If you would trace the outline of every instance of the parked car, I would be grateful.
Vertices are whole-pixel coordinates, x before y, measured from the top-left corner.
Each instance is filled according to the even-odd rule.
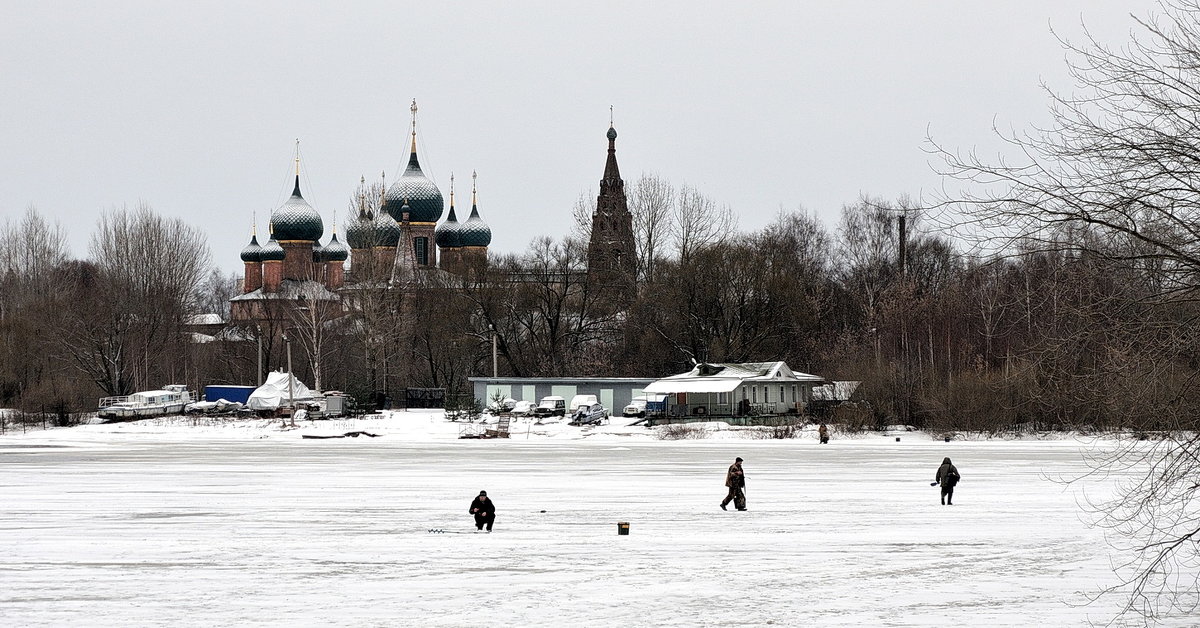
[[[534,410],[534,415],[539,417],[554,416],[566,416],[566,401],[563,397],[557,396],[549,396],[542,399],[538,405]]]
[[[515,403],[509,412],[514,416],[528,416],[533,414],[537,406],[531,401],[521,400],[523,401],[516,401]]]
[[[597,425],[608,422],[609,412],[603,405],[597,403],[584,407],[582,406],[575,411],[570,422],[571,425]]]
[[[630,404],[624,408],[622,414],[626,417],[632,417],[643,418],[646,416],[647,404],[651,402],[661,402],[666,395],[651,395],[647,396],[638,396],[633,398]]]

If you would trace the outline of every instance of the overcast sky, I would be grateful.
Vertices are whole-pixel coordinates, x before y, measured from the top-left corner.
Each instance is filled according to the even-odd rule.
[[[1100,39],[1120,46],[1154,2],[1069,2],[610,2],[480,3],[458,2],[6,2],[0,17],[0,212],[11,219],[31,205],[68,228],[73,254],[82,257],[100,211],[145,202],[162,214],[180,217],[206,232],[215,260],[225,271],[240,270],[238,252],[248,239],[254,211],[264,233],[268,214],[290,194],[295,140],[300,139],[303,194],[326,219],[326,241],[335,211],[340,226],[360,176],[396,178],[407,159],[411,99],[417,98],[420,163],[448,198],[450,172],[456,173],[459,207],[469,206],[470,172],[477,169],[481,217],[493,227],[493,251],[519,252],[537,235],[564,236],[570,229],[572,205],[582,191],[596,189],[604,164],[610,105],[614,106],[619,163],[627,182],[648,171],[695,187],[736,211],[743,231],[761,228],[781,210],[806,209],[834,226],[841,207],[863,194],[888,198],[926,195],[940,184],[922,147],[927,134],[948,146],[996,151],[991,126],[1022,129],[1045,120],[1048,102],[1039,82],[1070,91],[1063,53],[1050,28],[1071,40],[1082,37],[1081,21]]]

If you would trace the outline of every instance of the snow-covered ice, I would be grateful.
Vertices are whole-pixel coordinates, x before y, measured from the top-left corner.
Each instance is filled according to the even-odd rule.
[[[1099,587],[1113,582],[1110,551],[1100,532],[1087,526],[1076,500],[1080,490],[1106,491],[1101,479],[1066,485],[1048,480],[1085,471],[1081,442],[1072,439],[939,441],[918,433],[836,438],[825,447],[809,437],[791,440],[744,439],[731,429],[705,440],[664,441],[649,437],[645,428],[614,426],[593,430],[517,422],[510,439],[459,440],[457,425],[428,412],[396,412],[388,418],[322,422],[284,431],[278,421],[156,420],[0,435],[0,626],[248,625],[418,626],[1074,626],[1111,618],[1117,599],[1085,604]],[[725,470],[736,455],[745,458],[749,512],[720,511]],[[963,475],[953,507],[942,507],[930,482],[943,456],[950,456]],[[466,507],[481,488],[498,504],[495,533],[476,535]],[[379,434],[379,438],[303,439],[355,430]],[[621,521],[631,523],[628,537],[616,534]]]

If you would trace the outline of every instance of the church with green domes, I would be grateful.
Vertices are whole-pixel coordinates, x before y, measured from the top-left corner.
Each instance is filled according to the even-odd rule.
[[[252,322],[273,317],[271,303],[311,299],[340,302],[339,291],[358,282],[368,281],[396,286],[410,279],[417,271],[439,269],[453,273],[464,264],[486,263],[492,230],[481,218],[477,202],[477,191],[473,180],[470,218],[459,223],[451,191],[450,211],[440,226],[446,205],[441,191],[423,172],[418,159],[416,132],[416,101],[411,106],[413,117],[409,159],[403,174],[385,190],[379,203],[360,203],[359,211],[347,222],[344,244],[334,229],[327,243],[321,244],[325,229],[321,216],[301,195],[298,158],[295,185],[292,195],[270,215],[268,242],[259,244],[256,227],[249,244],[240,253],[245,267],[242,294],[231,299],[231,321]]]
[[[271,214],[268,242],[260,245],[256,231],[240,255],[245,267],[242,294],[231,299],[231,323],[260,323],[281,316],[279,307],[287,308],[300,301],[334,303],[342,314],[342,293],[366,286],[401,289],[423,272],[456,273],[486,264],[493,231],[480,215],[475,172],[472,177],[470,214],[460,221],[454,199],[454,179],[452,175],[448,214],[441,189],[421,170],[416,135],[416,103],[414,99],[408,163],[400,177],[390,185],[381,185],[379,198],[359,198],[358,209],[345,226],[345,243],[339,240],[335,228],[323,246],[324,224],[319,213],[302,197],[298,157],[294,193]],[[636,259],[632,221],[615,155],[616,130],[610,126],[607,133],[608,153],[593,219],[586,272],[588,281],[618,296],[618,305],[636,292]]]

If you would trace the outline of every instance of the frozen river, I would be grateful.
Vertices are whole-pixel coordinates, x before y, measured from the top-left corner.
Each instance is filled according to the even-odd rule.
[[[1114,601],[1085,606],[1087,595],[1113,579],[1103,535],[1085,525],[1075,499],[1079,489],[1045,479],[1085,470],[1075,441],[937,442],[923,437],[840,439],[825,447],[808,440],[680,441],[627,438],[410,441],[399,436],[327,440],[213,435],[111,433],[80,439],[61,431],[0,438],[0,626],[338,625],[343,626],[833,626],[1075,626],[1110,618]],[[745,458],[749,512],[720,511],[725,468],[739,455]],[[953,507],[942,507],[930,482],[943,456],[949,455],[964,475]],[[476,535],[466,507],[481,488],[498,503],[495,533]],[[617,536],[617,521],[630,522],[630,535]]]

